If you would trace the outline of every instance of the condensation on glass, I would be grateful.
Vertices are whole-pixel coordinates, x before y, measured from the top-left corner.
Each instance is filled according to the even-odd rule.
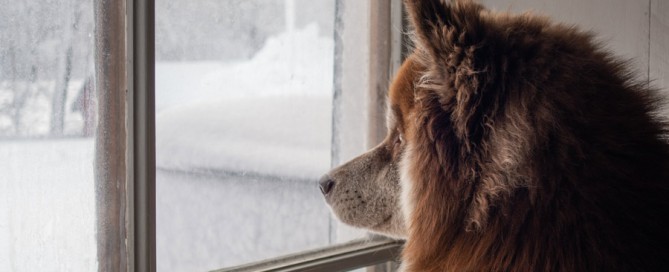
[[[280,1],[242,0],[221,1],[159,0],[156,4],[156,145],[157,179],[156,183],[157,267],[159,271],[191,271],[216,269],[329,245],[336,227],[316,185],[316,180],[331,167],[335,1],[287,0]]]
[[[95,87],[93,0],[31,1],[0,0],[0,95],[0,271],[96,271],[97,265],[94,172],[94,154],[97,101]]]

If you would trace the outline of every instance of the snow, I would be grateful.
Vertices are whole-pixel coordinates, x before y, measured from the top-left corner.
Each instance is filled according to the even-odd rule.
[[[157,133],[157,164],[159,168],[174,169],[213,169],[233,172],[241,170],[264,175],[302,178],[317,178],[328,170],[330,159],[330,145],[331,115],[327,109],[330,99],[322,97],[300,97],[299,99],[287,97],[266,97],[262,98],[232,98],[227,100],[179,107],[161,113],[158,118]],[[180,154],[175,156],[166,154]]]
[[[333,60],[334,46],[332,40],[318,36],[318,29],[315,24],[311,24],[303,29],[290,33],[283,33],[277,36],[268,38],[264,47],[250,60],[236,63],[202,62],[158,62],[156,66],[156,90],[157,94],[156,107],[158,113],[168,108],[187,104],[239,97],[288,96],[315,95],[325,97],[332,97],[333,73]]]
[[[96,258],[94,220],[95,216],[93,170],[93,141],[89,139],[71,139],[64,140],[0,141],[0,158],[4,158],[0,164],[0,191],[0,271],[95,271],[97,267]]]
[[[287,180],[280,182],[272,179],[247,177],[222,177],[214,175],[186,175],[158,170],[157,199],[157,271],[207,271],[315,248],[329,245],[329,210],[324,204],[320,193],[314,183]]]
[[[316,25],[312,24],[302,30],[268,39],[265,46],[250,61],[231,65],[208,63],[193,63],[182,65],[174,63],[157,63],[157,167],[169,169],[212,169],[227,171],[240,171],[275,176],[303,178],[316,178],[326,172],[330,165],[330,137],[331,133],[333,48],[332,41],[318,36]],[[187,87],[188,82],[194,82],[197,87]]]

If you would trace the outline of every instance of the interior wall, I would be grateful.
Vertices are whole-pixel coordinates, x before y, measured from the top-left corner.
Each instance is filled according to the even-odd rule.
[[[557,22],[576,25],[582,29],[592,31],[603,44],[616,55],[631,62],[638,77],[642,80],[650,80],[651,86],[661,89],[669,97],[669,1],[663,0],[563,0],[478,0],[490,9],[500,11],[509,11],[515,13],[529,11],[536,13],[547,15]]]

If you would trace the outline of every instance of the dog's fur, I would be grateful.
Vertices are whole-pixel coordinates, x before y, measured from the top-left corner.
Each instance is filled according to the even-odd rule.
[[[632,80],[623,63],[615,60],[595,43],[590,34],[528,14],[516,16],[491,12],[471,1],[404,0],[414,31],[414,49],[392,83],[389,93],[388,137],[377,148],[328,173],[335,185],[325,198],[342,222],[407,240],[401,257],[406,271],[669,271],[669,150],[664,123],[655,115],[658,99],[645,85]]]

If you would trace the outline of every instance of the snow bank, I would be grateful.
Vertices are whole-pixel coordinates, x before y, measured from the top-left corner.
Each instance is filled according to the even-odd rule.
[[[247,172],[265,175],[302,178],[314,178],[326,172],[330,163],[330,142],[331,120],[330,111],[324,111],[323,107],[327,108],[329,100],[323,97],[300,97],[296,99],[288,97],[266,97],[262,98],[232,98],[228,100],[208,103],[199,103],[167,110],[159,115],[157,127],[157,166],[162,168],[186,170],[198,168],[232,172]]]
[[[330,151],[332,95],[333,41],[319,37],[316,26],[310,25],[304,29],[270,38],[262,49],[248,62],[228,64],[207,63],[158,63],[157,68],[157,164],[159,168],[186,170],[193,169],[210,169],[220,171],[250,172],[265,175],[275,175],[284,177],[315,178],[325,172],[330,165]]]
[[[279,95],[285,96],[314,95],[331,96],[333,81],[333,62],[334,46],[332,40],[318,36],[318,30],[316,24],[310,24],[305,29],[269,38],[263,48],[248,62],[241,63],[235,66],[230,70],[221,70],[208,74],[204,79],[205,84],[230,96],[256,96]]]

